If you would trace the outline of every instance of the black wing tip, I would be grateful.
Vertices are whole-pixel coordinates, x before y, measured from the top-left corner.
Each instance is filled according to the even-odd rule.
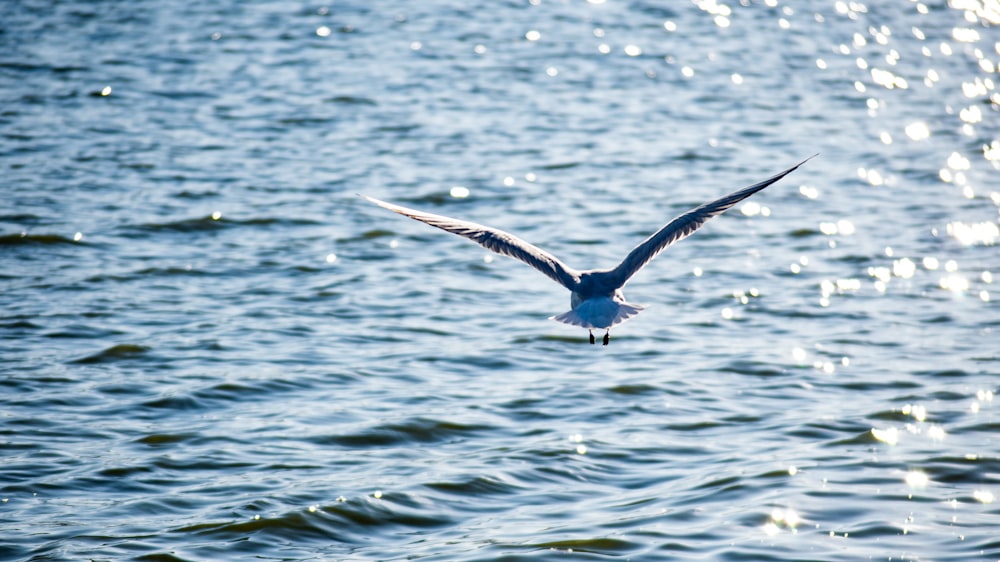
[[[803,160],[796,164],[795,168],[797,168],[802,165],[814,158],[820,155],[819,151],[809,156]]]
[[[819,155],[819,152],[813,154],[802,160],[796,164],[775,176],[775,181],[782,178],[787,175],[796,170],[800,167],[806,163]]]

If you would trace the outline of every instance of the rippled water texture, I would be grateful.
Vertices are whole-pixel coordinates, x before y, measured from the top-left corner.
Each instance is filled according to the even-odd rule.
[[[0,557],[5,560],[789,560],[1000,560],[999,290],[1000,126],[1000,8],[994,0],[842,2],[545,0],[421,2],[5,2],[0,9]],[[649,309],[613,332],[610,346],[588,345],[585,331],[546,320],[570,307],[566,291],[526,266],[365,202],[357,193],[509,229],[578,268],[611,267],[634,245],[683,210],[767,177],[816,152],[820,156],[667,251],[632,280],[625,294]]]

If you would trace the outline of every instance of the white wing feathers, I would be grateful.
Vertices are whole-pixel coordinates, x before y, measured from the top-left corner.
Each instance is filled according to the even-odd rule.
[[[369,201],[386,209],[469,239],[496,253],[517,259],[533,267],[571,291],[576,291],[580,286],[581,272],[567,266],[544,250],[507,232],[472,222],[424,212],[386,202],[367,196],[362,196]],[[618,266],[610,270],[589,272],[603,278],[602,286],[607,289],[620,288],[639,270],[670,245],[692,234],[710,219],[723,213],[734,205],[778,181],[815,156],[815,155],[765,180],[698,207],[675,218],[633,249]]]
[[[670,245],[685,238],[695,232],[710,219],[721,214],[739,202],[762,190],[781,179],[815,156],[813,155],[799,163],[765,180],[713,201],[704,204],[675,218],[632,250],[619,265],[609,272],[609,276],[618,287],[622,286],[639,270]]]
[[[475,223],[420,211],[382,201],[368,196],[362,196],[370,202],[397,213],[469,239],[498,254],[515,258],[533,267],[558,283],[573,291],[579,279],[579,272],[565,265],[554,256],[532,244],[504,231]]]

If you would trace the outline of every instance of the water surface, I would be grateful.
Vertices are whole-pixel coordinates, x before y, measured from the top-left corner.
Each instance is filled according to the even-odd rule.
[[[550,560],[1000,560],[997,390],[1000,136],[996,7],[986,2],[600,2],[535,0],[527,2],[331,3],[15,2],[0,8],[0,304],[0,558],[12,560]],[[771,175],[818,151],[819,157],[660,256],[628,284],[627,297],[650,308],[613,332],[611,346],[589,346],[584,331],[545,320],[569,308],[567,292],[530,268],[366,203],[357,192],[514,231],[579,268],[612,266],[634,245],[681,211]]]

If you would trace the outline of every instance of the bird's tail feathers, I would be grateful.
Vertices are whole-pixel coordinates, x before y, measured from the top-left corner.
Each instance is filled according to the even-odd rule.
[[[550,319],[566,324],[589,329],[608,329],[624,322],[637,315],[647,307],[636,304],[619,302],[613,311],[602,310],[602,314],[592,314],[582,306],[558,315],[550,317]]]

